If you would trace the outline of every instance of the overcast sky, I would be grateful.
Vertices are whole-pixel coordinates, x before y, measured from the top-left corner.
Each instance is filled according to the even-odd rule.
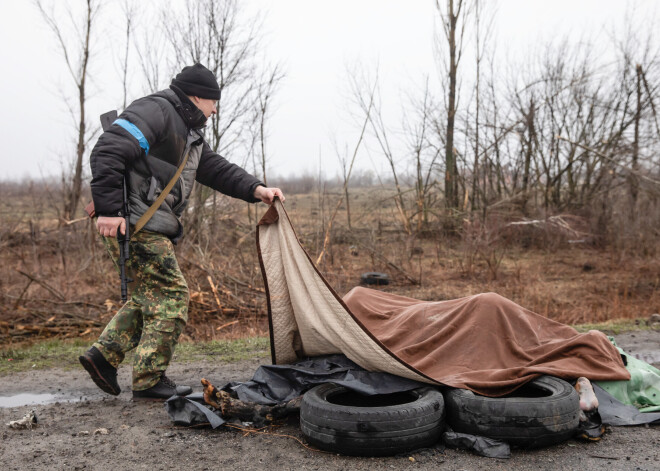
[[[436,13],[433,0],[249,0],[250,7],[266,12],[267,45],[269,57],[283,64],[286,76],[277,93],[277,106],[272,116],[269,143],[269,173],[275,175],[309,172],[334,175],[338,168],[333,142],[351,147],[355,144],[348,114],[346,65],[360,61],[372,68],[378,63],[386,92],[384,100],[391,116],[395,116],[406,91],[418,86],[426,75],[438,75],[432,45]],[[0,85],[5,99],[0,112],[3,139],[2,162],[4,179],[58,175],[74,153],[75,139],[71,118],[61,94],[62,89],[70,98],[75,93],[52,34],[47,28],[32,1],[2,1],[0,19],[1,62]],[[534,45],[567,34],[577,38],[584,33],[592,37],[603,34],[604,29],[620,25],[629,5],[623,0],[499,0],[495,29],[498,51],[513,55],[522,54]],[[93,77],[89,114],[94,117],[117,106],[117,94],[112,91],[119,78],[112,67],[105,67]],[[637,13],[653,19],[658,2],[653,0],[634,0],[632,4]],[[361,157],[360,167],[380,166],[376,155]],[[102,53],[93,59],[102,61],[111,60]],[[244,157],[227,155],[230,160],[240,162]],[[73,4],[83,4],[83,0],[69,0]]]

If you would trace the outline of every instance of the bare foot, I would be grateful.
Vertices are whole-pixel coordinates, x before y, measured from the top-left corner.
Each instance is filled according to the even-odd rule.
[[[575,387],[579,395],[580,401],[580,407],[581,411],[589,411],[594,410],[598,408],[598,400],[593,389],[593,387],[588,379],[584,377],[581,377],[577,379]]]

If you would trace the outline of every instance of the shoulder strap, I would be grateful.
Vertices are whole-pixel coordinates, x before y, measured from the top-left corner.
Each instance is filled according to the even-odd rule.
[[[136,224],[132,234],[138,233],[155,213],[168,195],[179,178],[186,164],[190,151],[190,147],[185,155],[183,160],[172,179],[170,180],[157,199],[139,219]]]

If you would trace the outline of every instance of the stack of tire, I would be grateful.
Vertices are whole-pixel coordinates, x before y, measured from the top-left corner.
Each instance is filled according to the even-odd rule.
[[[380,456],[393,455],[435,445],[440,439],[447,423],[455,432],[484,436],[501,440],[518,447],[541,447],[561,442],[573,436],[579,424],[579,398],[575,389],[567,382],[550,376],[543,376],[528,383],[511,396],[492,398],[478,395],[466,389],[446,389],[443,394],[436,388],[424,387],[405,392],[372,396],[363,396],[342,386],[331,383],[322,384],[308,391],[303,398],[300,414],[301,431],[308,442],[320,449],[353,456]]]

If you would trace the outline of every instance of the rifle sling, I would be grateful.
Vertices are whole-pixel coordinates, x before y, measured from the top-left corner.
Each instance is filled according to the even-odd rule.
[[[138,220],[133,231],[133,235],[137,234],[152,217],[168,195],[179,178],[187,162],[190,151],[190,149],[188,149],[181,164],[172,178],[156,200]]]

